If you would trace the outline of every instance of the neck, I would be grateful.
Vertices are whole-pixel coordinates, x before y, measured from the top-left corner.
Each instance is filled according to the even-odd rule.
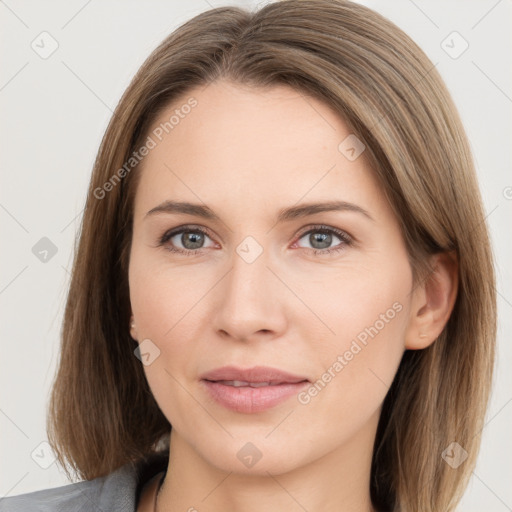
[[[369,490],[369,484],[373,445],[378,419],[378,415],[347,443],[340,446],[309,463],[286,472],[261,471],[257,474],[242,473],[232,470],[225,471],[208,462],[175,430],[171,430],[169,463],[165,480],[158,497],[158,512],[198,511],[209,512],[232,510],[239,512],[254,512],[264,510],[269,512],[286,510],[316,512],[373,512]]]

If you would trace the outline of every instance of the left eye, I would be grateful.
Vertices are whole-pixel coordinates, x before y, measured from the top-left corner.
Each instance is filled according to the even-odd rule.
[[[350,236],[344,232],[336,229],[324,227],[311,229],[302,235],[298,241],[306,239],[310,246],[306,248],[313,250],[315,254],[320,253],[328,253],[332,251],[341,250],[346,246],[351,244],[352,240]],[[331,245],[336,237],[341,242],[331,248]]]

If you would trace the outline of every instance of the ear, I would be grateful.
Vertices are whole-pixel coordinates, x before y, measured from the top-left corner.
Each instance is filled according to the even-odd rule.
[[[406,331],[405,342],[405,348],[413,350],[423,349],[432,344],[442,332],[450,316],[454,306],[458,289],[458,263],[456,255],[454,251],[435,254],[431,258],[430,262],[432,270],[424,280],[413,290],[411,305],[409,324]]]
[[[130,335],[133,339],[137,341],[137,333],[136,326],[135,324],[133,315],[131,315],[130,320]]]

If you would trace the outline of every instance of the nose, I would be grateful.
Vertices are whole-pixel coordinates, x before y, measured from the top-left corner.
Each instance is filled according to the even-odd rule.
[[[271,267],[267,252],[263,250],[253,261],[255,247],[249,244],[249,251],[244,252],[244,248],[242,243],[231,257],[230,269],[218,285],[214,298],[215,304],[212,322],[215,330],[221,337],[242,341],[248,341],[258,338],[273,339],[279,337],[285,330],[287,325],[286,310],[286,288]]]

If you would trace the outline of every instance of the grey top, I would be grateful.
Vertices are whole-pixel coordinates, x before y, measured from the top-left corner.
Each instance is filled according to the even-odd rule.
[[[55,488],[41,490],[15,496],[0,498],[0,512],[136,512],[141,490],[144,485],[156,474],[167,469],[169,452],[158,452],[135,464],[126,464],[106,476],[74,483]]]

